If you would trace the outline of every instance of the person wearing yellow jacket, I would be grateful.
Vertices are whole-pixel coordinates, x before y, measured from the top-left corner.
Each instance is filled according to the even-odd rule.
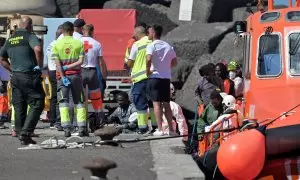
[[[79,40],[73,38],[72,35],[74,31],[74,25],[70,22],[66,21],[63,25],[63,31],[64,37],[56,41],[52,49],[52,59],[56,60],[57,72],[57,78],[59,81],[58,85],[59,87],[58,96],[60,116],[61,116],[61,124],[64,128],[65,133],[65,137],[71,137],[71,121],[69,111],[69,93],[71,90],[74,103],[76,108],[76,112],[77,124],[79,128],[79,136],[88,136],[86,124],[87,113],[84,104],[83,90],[81,76],[81,65],[83,64],[84,54],[84,48],[83,43]]]
[[[131,68],[131,77],[133,84],[132,91],[131,91],[133,102],[137,111],[138,129],[139,127],[138,133],[142,134],[148,132],[148,119],[149,115],[148,110],[149,106],[148,105],[148,100],[146,92],[147,81],[148,79],[146,71],[146,46],[152,42],[146,35],[146,29],[142,26],[137,26],[134,31],[134,35],[138,40],[133,44],[127,64]]]

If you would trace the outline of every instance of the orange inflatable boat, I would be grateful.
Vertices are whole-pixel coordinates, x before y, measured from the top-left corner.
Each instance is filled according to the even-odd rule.
[[[197,158],[198,165],[206,173],[206,179],[215,179],[246,180],[255,179],[268,180],[279,179],[277,180],[287,179],[291,180],[300,179],[300,0],[286,0],[288,5],[285,7],[276,8],[273,0],[269,0],[266,8],[261,0],[258,0],[257,12],[252,12],[246,21],[242,21],[236,22],[236,34],[244,43],[243,58],[244,89],[243,110],[246,118],[242,126],[233,122],[234,129],[218,133],[217,139],[210,135],[206,135],[199,145],[199,152]],[[237,122],[239,121],[234,112],[231,119]]]

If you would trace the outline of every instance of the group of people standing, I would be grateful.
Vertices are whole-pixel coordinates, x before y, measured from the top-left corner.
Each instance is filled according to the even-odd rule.
[[[177,65],[176,53],[173,48],[167,42],[160,40],[164,29],[159,25],[155,25],[148,27],[144,25],[136,25],[134,32],[134,39],[135,41],[130,48],[130,52],[128,51],[128,55],[126,58],[126,63],[129,68],[131,68],[131,78],[133,85],[131,93],[134,106],[137,110],[137,122],[140,134],[146,133],[154,127],[157,128],[153,134],[158,136],[167,135],[165,134],[172,135],[176,133],[173,128],[172,119],[172,111],[170,105],[171,92],[170,90],[171,68]],[[168,131],[165,131],[162,126],[163,122],[163,115],[165,115],[168,125]],[[149,116],[151,119],[151,126],[148,125]]]
[[[79,128],[79,136],[88,136],[87,121],[87,114],[85,104],[85,99],[83,87],[88,87],[89,93],[89,98],[92,102],[94,110],[97,115],[97,122],[101,123],[104,117],[102,109],[103,108],[101,86],[105,86],[106,71],[106,66],[103,59],[101,43],[93,39],[94,26],[90,24],[85,24],[84,19],[78,19],[73,22],[66,22],[59,26],[56,33],[56,38],[47,49],[47,56],[50,83],[52,91],[51,95],[50,119],[52,127],[56,124],[57,130],[64,130],[66,138],[70,136],[72,128],[69,104],[71,96],[75,106],[76,124]],[[42,84],[42,69],[44,69],[42,44],[40,39],[32,33],[32,19],[27,16],[22,17],[18,29],[6,41],[0,52],[0,64],[10,72],[10,82],[12,90],[12,104],[14,112],[12,119],[15,119],[14,126],[14,136],[18,137],[23,145],[37,143],[31,138],[44,108],[45,93]],[[98,79],[100,73],[102,79]],[[70,90],[73,93],[69,94]]]
[[[103,91],[107,74],[107,69],[102,53],[102,44],[93,38],[94,26],[86,23],[83,19],[78,19],[73,22],[65,22],[57,28],[55,40],[47,48],[46,55],[49,80],[51,86],[50,115],[50,126],[64,132],[65,137],[69,137],[73,131],[74,124],[72,120],[74,115],[79,136],[88,136],[87,121],[87,112],[85,103],[86,99],[83,88],[88,87],[88,97],[92,102],[99,128],[104,121],[103,104]],[[176,134],[176,124],[178,124],[180,134],[187,133],[186,123],[179,105],[171,101],[173,86],[170,82],[171,76],[171,68],[177,65],[176,52],[167,42],[160,40],[163,32],[162,26],[156,25],[147,27],[143,24],[135,27],[134,36],[130,46],[126,51],[126,64],[130,69],[132,84],[131,98],[124,91],[116,96],[120,107],[108,118],[108,122],[112,122],[115,116],[121,121],[119,127],[124,129],[128,128],[135,129],[142,134],[151,132],[159,136]],[[7,39],[0,52],[0,61],[2,66],[10,72],[10,79],[4,82],[10,81],[12,92],[12,104],[14,112],[12,119],[15,119],[13,136],[18,137],[23,145],[36,143],[32,138],[35,129],[45,105],[45,94],[42,84],[42,70],[45,69],[43,60],[44,56],[41,40],[32,33],[32,19],[25,15],[20,21],[18,29]],[[129,116],[135,113],[135,118],[129,122]],[[72,100],[75,108],[69,108]],[[176,122],[174,127],[173,116]],[[133,104],[129,103],[132,98]]]

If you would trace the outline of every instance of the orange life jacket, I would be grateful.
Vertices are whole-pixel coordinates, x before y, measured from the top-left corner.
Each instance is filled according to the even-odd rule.
[[[230,92],[230,88],[231,84],[229,79],[225,79],[224,82],[224,92],[227,94],[231,93]]]

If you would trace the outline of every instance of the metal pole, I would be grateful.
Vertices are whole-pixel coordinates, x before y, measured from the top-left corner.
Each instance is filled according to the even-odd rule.
[[[293,7],[293,5],[292,0],[289,0],[289,7]]]
[[[268,0],[268,10],[273,10],[274,8],[274,0]],[[263,0],[259,0],[261,1]]]
[[[86,127],[87,129],[86,128],[87,132],[89,132],[89,128],[88,115],[88,84],[86,84],[85,89],[85,101],[86,115]]]

